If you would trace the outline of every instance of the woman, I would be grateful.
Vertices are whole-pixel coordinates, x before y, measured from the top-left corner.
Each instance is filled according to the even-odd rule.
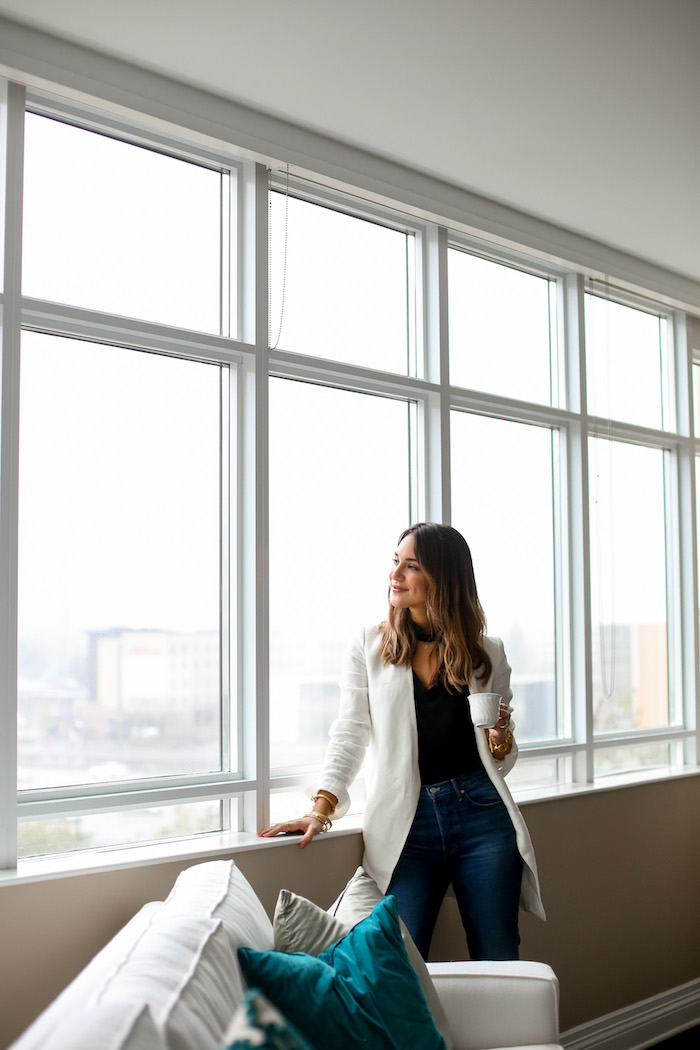
[[[384,624],[362,631],[343,662],[339,718],[331,725],[330,742],[310,814],[266,829],[261,835],[302,834],[302,848],[349,808],[348,790],[359,770],[369,745],[368,795],[363,824],[364,848],[363,867],[383,891],[395,895],[400,915],[425,959],[444,894],[452,883],[472,959],[516,959],[518,955],[518,905],[544,919],[529,831],[503,780],[518,756],[510,722],[510,670],[501,640],[485,636],[485,617],[479,602],[469,547],[460,533],[448,526],[421,522],[402,533],[390,573],[389,614]],[[497,725],[487,731],[473,728],[467,699],[470,692],[496,692],[502,697]]]

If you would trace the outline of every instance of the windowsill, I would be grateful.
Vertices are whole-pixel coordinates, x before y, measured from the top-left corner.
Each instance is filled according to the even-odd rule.
[[[272,839],[262,839],[253,833],[224,832],[187,838],[182,840],[72,853],[20,860],[17,869],[0,871],[0,886],[32,883],[46,880],[163,863],[209,859],[262,849],[289,848],[300,841],[295,837],[282,836]],[[522,809],[532,804],[686,778],[700,775],[700,765],[671,771],[664,769],[623,774],[605,778],[594,784],[577,784],[513,789],[513,797]],[[314,845],[341,836],[358,834],[361,830],[360,814],[342,818],[330,836],[318,836]]]
[[[642,770],[633,772],[616,774],[601,778],[594,783],[576,784],[577,783],[546,786],[512,788],[513,797],[519,806],[525,806],[530,803],[552,800],[580,795],[593,794],[666,781],[671,781],[700,775],[700,765],[671,770],[662,768],[654,770]]]
[[[0,889],[6,884],[22,884],[75,875],[84,875],[107,871],[181,861],[211,859],[261,849],[298,846],[299,838],[295,836],[282,836],[272,839],[263,839],[251,832],[221,832],[192,837],[179,840],[101,849],[19,860],[17,869],[0,871]],[[361,830],[361,815],[343,818],[342,826],[334,827],[333,836],[355,834]],[[314,844],[330,840],[328,836],[320,835]]]

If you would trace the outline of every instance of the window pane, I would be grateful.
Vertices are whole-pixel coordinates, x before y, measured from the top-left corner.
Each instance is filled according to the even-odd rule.
[[[599,732],[668,725],[669,721],[669,698],[667,652],[667,595],[664,504],[664,453],[660,450],[594,438],[589,442],[590,468],[591,610],[592,628],[594,727]]]
[[[666,320],[658,316],[587,293],[585,297],[585,319],[587,374],[587,401],[589,414],[659,429],[671,424],[664,411],[662,375],[666,366]]]
[[[696,509],[697,551],[700,560],[700,456],[695,456],[695,463]],[[700,562],[698,565],[698,572],[700,577]],[[700,607],[697,614],[700,615]]]
[[[413,342],[414,320],[409,321],[409,303],[413,301],[413,281],[408,279],[414,236],[276,192],[271,193],[271,295],[270,342],[274,348],[405,374],[409,368],[409,337]]]
[[[558,404],[558,392],[556,344],[556,305],[555,286],[552,281],[474,256],[457,249],[449,249],[448,257],[450,380],[452,384],[514,398],[546,404]]]
[[[327,730],[337,713],[341,664],[345,649],[361,627],[378,622],[386,616],[390,559],[399,535],[409,520],[409,406],[403,402],[274,378],[270,385],[270,521],[271,761],[274,768],[320,763],[328,741]]]
[[[26,119],[25,174],[23,233],[23,295],[171,325],[218,333],[220,329],[221,230],[222,174],[206,168],[30,113]]]
[[[594,761],[594,775],[596,779],[619,774],[682,766],[682,755],[676,743],[649,743],[617,748],[596,749]]]
[[[19,787],[39,787],[220,769],[219,521],[220,515],[220,367],[31,333],[24,333],[21,370],[19,610]]]
[[[50,818],[44,820],[20,821],[18,825],[18,857],[29,857],[161,840],[218,831],[222,830],[221,805],[217,800],[203,802],[162,806],[139,809],[127,809],[122,812],[91,814]]]
[[[504,639],[508,660],[513,669],[512,684],[518,740],[550,739],[560,733],[557,705],[555,623],[553,449],[554,434],[548,429],[456,412],[452,412],[452,498],[454,526],[465,536],[472,552],[479,595],[487,617],[489,633]]]
[[[272,790],[270,794],[270,824],[284,822],[293,814],[301,814],[309,811],[310,804],[308,795],[300,788]],[[361,773],[353,783],[351,793],[351,805],[346,816],[350,817],[361,814],[365,803],[365,779]]]
[[[693,362],[692,371],[693,395],[694,432],[696,438],[700,437],[700,364]]]
[[[555,787],[558,785],[571,783],[572,777],[572,761],[570,757],[529,758],[526,753],[521,753],[516,764],[508,775],[508,783],[511,790],[525,794],[531,791],[536,793],[538,789]],[[520,737],[519,724],[516,728],[518,737]]]

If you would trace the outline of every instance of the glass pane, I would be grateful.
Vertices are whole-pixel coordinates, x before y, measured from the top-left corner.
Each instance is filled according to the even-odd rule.
[[[559,732],[557,707],[555,624],[553,446],[554,435],[549,429],[455,412],[452,413],[452,498],[454,526],[465,536],[472,552],[479,595],[487,617],[489,633],[503,638],[512,672],[514,719],[520,741],[553,738]]]
[[[408,278],[414,236],[275,192],[271,193],[271,292],[270,339],[272,347],[402,374],[409,368],[409,336],[412,341],[415,321],[409,321],[409,302],[413,302],[413,281]]]
[[[591,584],[594,728],[599,732],[668,725],[669,719],[669,698],[667,652],[667,597],[664,498],[664,453],[660,450],[594,438],[589,442],[590,498]]]
[[[508,775],[508,782],[510,790],[516,792],[517,797],[526,797],[530,791],[536,792],[538,789],[555,787],[559,785],[571,783],[572,777],[572,762],[570,757],[554,758],[528,758],[526,754],[520,754],[517,762]],[[516,728],[520,737],[519,728]]]
[[[698,571],[700,576],[700,456],[695,456],[695,473],[696,495],[696,517],[697,543],[698,559],[699,557]],[[700,608],[698,608],[698,614],[700,617]]]
[[[270,796],[270,823],[284,822],[290,818],[309,811],[311,804],[308,796],[302,789],[272,789]],[[352,785],[351,794],[351,804],[346,817],[355,817],[362,812],[366,798],[364,777],[361,773]]]
[[[558,404],[556,369],[556,305],[555,284],[549,280],[474,256],[457,249],[449,249],[448,257],[450,380],[452,384],[523,400],[546,404]]]
[[[594,763],[594,775],[596,779],[623,773],[629,773],[661,769],[666,769],[670,766],[680,767],[682,763],[682,754],[676,743],[650,743],[624,747],[600,749],[595,752]]]
[[[659,429],[670,424],[664,413],[662,373],[666,365],[666,320],[658,316],[588,294],[585,298],[585,322],[587,369],[587,401],[589,414]]]
[[[700,437],[700,364],[694,363],[692,367],[693,401],[694,434],[696,438]]]
[[[24,333],[21,361],[19,612],[19,786],[33,788],[220,769],[220,675],[219,616],[220,592],[220,367],[37,334]]]
[[[221,231],[222,174],[212,170],[30,113],[26,118],[23,238],[23,295],[217,334],[220,329]]]
[[[91,814],[18,822],[18,857],[23,858],[97,848],[104,848],[221,831],[221,802],[212,801],[137,809],[127,809],[122,812]]]
[[[409,516],[409,406],[403,402],[279,379],[270,380],[270,507],[271,761],[273,768],[297,767],[320,762],[326,749],[329,724],[336,716],[339,697],[338,684],[344,650],[362,626],[378,622],[386,616],[390,557]],[[391,434],[390,465],[385,447]]]

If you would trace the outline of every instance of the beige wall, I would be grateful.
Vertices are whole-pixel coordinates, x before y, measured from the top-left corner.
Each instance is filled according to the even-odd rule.
[[[700,777],[691,777],[529,804],[524,809],[537,852],[548,921],[546,925],[525,915],[522,922],[522,957],[550,963],[560,979],[562,1031],[700,977],[700,932],[697,926],[697,889],[700,884]],[[184,862],[150,865],[28,884],[0,886],[0,1047],[6,1047],[144,902],[165,897]],[[282,885],[328,907],[359,860],[360,837],[330,835],[302,853],[292,842],[236,854],[236,862],[255,887],[270,915]],[[447,901],[441,914],[432,957],[463,958],[464,940],[455,904]]]

